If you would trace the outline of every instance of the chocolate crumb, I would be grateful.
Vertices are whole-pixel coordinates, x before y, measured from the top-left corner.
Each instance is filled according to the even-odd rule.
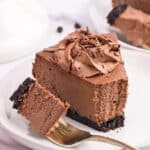
[[[63,28],[60,26],[57,27],[57,32],[60,33],[63,31]]]
[[[110,130],[111,129],[113,130],[117,128],[125,126],[124,125],[124,119],[125,121],[124,113],[122,116],[118,116],[104,123],[99,124],[99,125],[85,117],[79,115],[75,110],[69,109],[67,113],[67,117],[68,116],[71,118],[84,124],[97,130],[105,132]]]
[[[128,5],[126,4],[121,4],[113,8],[111,12],[108,14],[107,19],[107,20],[110,25],[113,25],[118,17],[125,11]]]
[[[74,28],[78,29],[82,27],[81,26],[78,22],[75,22],[74,27]]]

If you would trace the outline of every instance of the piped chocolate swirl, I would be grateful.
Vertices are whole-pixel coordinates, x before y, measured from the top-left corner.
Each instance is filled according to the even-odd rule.
[[[113,70],[116,66],[122,62],[121,56],[120,53],[119,44],[113,41],[104,35],[96,35],[90,32],[88,29],[85,30],[81,29],[83,30],[78,30],[70,34],[56,45],[52,47],[50,47],[44,50],[50,52],[52,56],[52,61],[53,61],[59,65],[63,69],[68,72],[70,72],[81,77],[87,78],[102,74],[107,74]]]

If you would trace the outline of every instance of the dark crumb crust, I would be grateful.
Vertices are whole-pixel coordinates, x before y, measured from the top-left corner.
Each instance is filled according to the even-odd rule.
[[[118,17],[125,11],[128,6],[127,4],[120,4],[118,5],[112,9],[112,11],[108,14],[107,19],[108,23],[111,25],[113,25]]]
[[[68,116],[73,119],[82,123],[88,126],[97,130],[105,132],[111,130],[124,126],[124,119],[125,121],[124,115],[116,117],[113,119],[99,125],[96,123],[92,121],[85,117],[81,117],[76,111],[69,109],[67,113],[67,117]]]
[[[27,93],[31,84],[35,82],[33,79],[29,78],[25,79],[24,81],[12,95],[10,98],[10,100],[14,102],[13,107],[13,108],[18,109],[18,108],[21,104],[23,100],[23,95]]]

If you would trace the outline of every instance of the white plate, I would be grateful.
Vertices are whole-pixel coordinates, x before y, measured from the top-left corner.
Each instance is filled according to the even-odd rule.
[[[120,140],[136,146],[141,146],[150,144],[150,116],[149,118],[150,110],[150,94],[149,90],[150,82],[150,56],[149,54],[136,51],[127,50],[123,50],[122,52],[125,62],[126,67],[129,77],[129,94],[127,106],[125,112],[126,118],[125,123],[125,127],[106,133],[102,133],[91,129],[82,125],[71,120],[73,124],[97,134],[103,134]],[[15,140],[29,147],[37,149],[62,149],[53,144],[47,140],[34,133],[30,130],[27,122],[24,118],[17,114],[15,110],[12,109],[12,104],[9,100],[9,98],[12,93],[17,87],[27,76],[31,75],[31,71],[32,65],[31,63],[33,59],[31,58],[25,61],[17,66],[4,77],[0,82],[0,122],[2,125],[10,134]],[[88,149],[89,150],[98,150],[100,149],[105,150],[106,146],[108,148],[106,145],[96,142],[88,142],[78,147],[73,149],[74,150]]]
[[[146,51],[150,53],[147,49],[142,49],[144,48],[137,47],[128,43],[123,34],[118,30],[112,27],[107,23],[107,19],[106,19],[108,14],[112,9],[112,0],[105,0],[105,2],[101,0],[91,0],[90,2],[89,9],[89,13],[96,31],[102,33],[108,32],[112,31],[110,32],[115,32],[117,33],[120,40],[119,43],[120,41],[120,43],[123,47],[133,49],[133,50]]]

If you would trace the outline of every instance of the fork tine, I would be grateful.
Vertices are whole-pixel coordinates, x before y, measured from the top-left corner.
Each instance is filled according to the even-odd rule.
[[[118,146],[121,148],[126,148],[128,150],[138,150],[127,144],[117,140],[107,137],[96,135],[91,135],[89,132],[81,130],[75,127],[61,119],[57,122],[58,123],[54,125],[53,129],[50,129],[46,135],[47,138],[54,143],[61,146],[66,147],[72,147],[77,145],[83,142],[83,141],[87,141],[91,140],[98,141],[113,145]]]
[[[51,131],[51,130],[47,133],[46,137],[56,143],[60,145],[64,144],[69,145],[76,145],[83,140],[86,139],[91,136],[89,132],[84,131],[80,130],[77,128],[67,123],[62,120],[60,121],[59,122],[59,126],[58,124],[55,128],[54,126],[54,130]]]

